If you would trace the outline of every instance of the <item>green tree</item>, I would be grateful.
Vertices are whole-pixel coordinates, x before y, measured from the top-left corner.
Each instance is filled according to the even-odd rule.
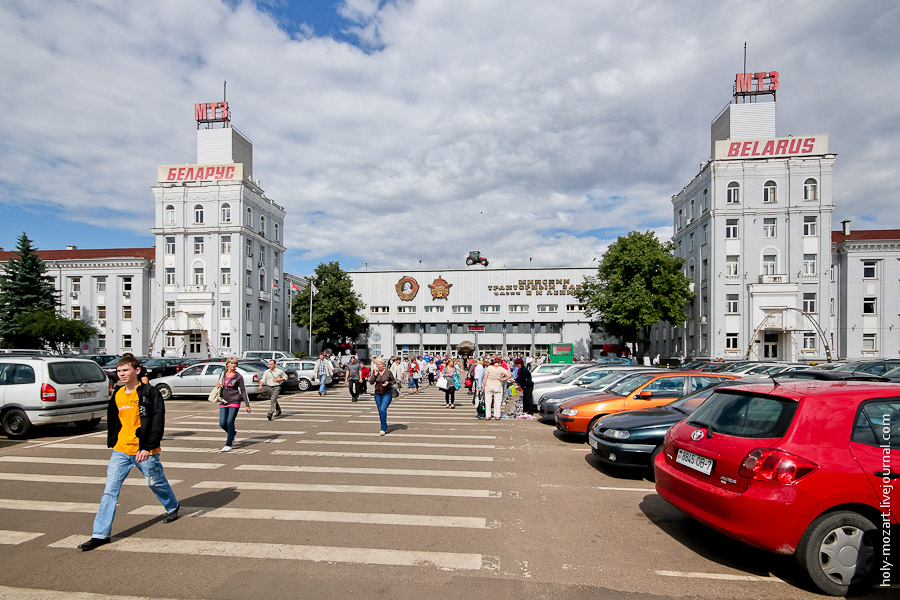
[[[309,315],[311,286],[307,285],[293,300],[291,310],[293,322],[302,327],[306,327],[317,340],[337,351],[337,345],[344,342],[356,340],[366,329],[365,319],[360,313],[365,308],[359,295],[353,292],[351,279],[347,273],[341,269],[337,261],[318,265],[309,280],[319,291],[313,298],[312,327],[309,326],[310,314]]]
[[[651,325],[662,320],[677,326],[688,319],[683,307],[694,296],[690,289],[690,281],[681,271],[684,260],[672,254],[675,248],[673,242],[660,242],[654,233],[632,231],[612,244],[605,254],[594,277],[586,277],[582,288],[574,294],[585,307],[585,314],[601,318],[608,333],[618,337],[623,345],[631,342],[646,343]],[[639,347],[638,355],[643,355],[643,347]]]
[[[81,319],[68,319],[51,310],[40,309],[19,315],[16,319],[21,334],[40,341],[44,347],[58,353],[63,353],[67,348],[76,346],[91,339],[100,333],[97,329]]]
[[[41,337],[23,332],[19,317],[30,312],[40,310],[54,312],[58,304],[57,296],[51,278],[46,275],[46,267],[24,231],[18,239],[16,250],[18,258],[10,258],[0,276],[0,336],[4,347],[27,348],[41,348]]]

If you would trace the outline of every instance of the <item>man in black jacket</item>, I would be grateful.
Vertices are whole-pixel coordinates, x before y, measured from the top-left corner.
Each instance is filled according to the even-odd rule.
[[[124,384],[118,388],[109,402],[107,419],[108,423],[107,444],[113,450],[108,467],[106,484],[95,520],[91,539],[77,546],[83,551],[89,551],[110,542],[110,535],[120,489],[132,466],[136,466],[147,479],[149,486],[166,511],[165,523],[170,523],[178,519],[179,504],[165,475],[159,458],[160,444],[164,431],[165,409],[163,399],[155,387],[140,382],[138,376],[139,363],[133,356],[120,359],[116,366],[117,375]]]

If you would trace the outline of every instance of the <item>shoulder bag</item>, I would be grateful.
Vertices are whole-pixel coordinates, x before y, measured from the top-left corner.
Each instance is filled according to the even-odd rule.
[[[222,387],[218,384],[222,384],[224,380],[224,371],[220,376],[217,384],[210,392],[208,396],[208,401],[213,402],[217,402],[221,401],[222,395]]]

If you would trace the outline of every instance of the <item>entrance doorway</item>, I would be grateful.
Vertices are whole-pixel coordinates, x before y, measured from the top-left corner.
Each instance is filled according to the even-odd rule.
[[[775,333],[765,333],[763,343],[763,359],[778,359],[779,334]]]

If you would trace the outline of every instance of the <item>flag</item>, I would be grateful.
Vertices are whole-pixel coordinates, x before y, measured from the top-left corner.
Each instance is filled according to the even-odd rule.
[[[318,294],[319,292],[315,285],[311,282],[310,283],[312,294],[313,296]]]
[[[290,289],[296,291],[300,291],[301,288],[296,285],[297,284],[291,283],[290,285]]]
[[[278,288],[277,280],[273,281],[273,288],[277,290]]]

